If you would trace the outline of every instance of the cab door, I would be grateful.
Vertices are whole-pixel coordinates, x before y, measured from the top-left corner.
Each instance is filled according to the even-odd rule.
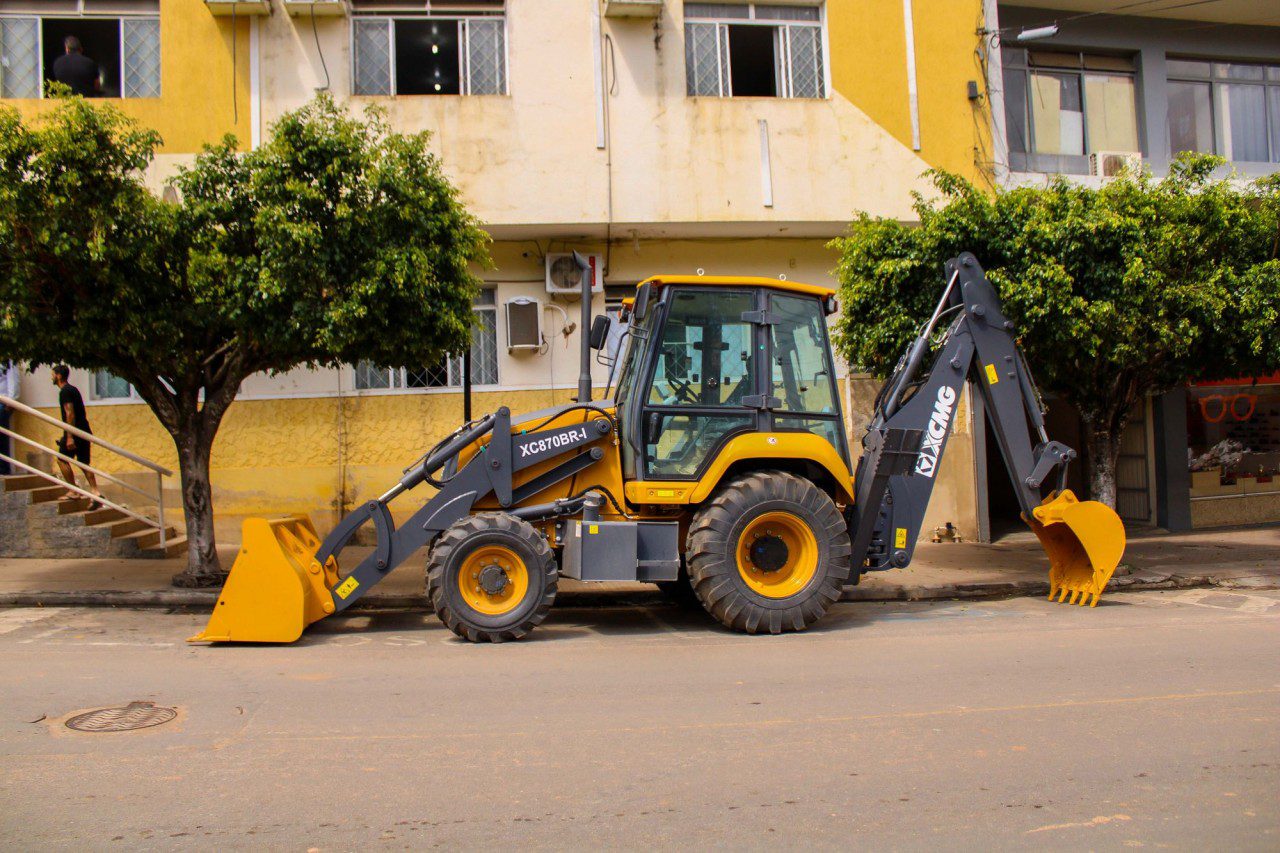
[[[807,295],[772,293],[770,297],[768,350],[770,365],[769,390],[771,417],[769,429],[779,432],[809,432],[827,439],[848,466],[850,459],[838,396],[833,355],[823,305],[819,299]]]
[[[724,443],[737,434],[758,430],[762,390],[761,364],[765,342],[760,327],[749,319],[762,295],[756,290],[719,287],[681,287],[669,292],[655,345],[646,386],[636,389],[645,395],[639,425],[643,450],[643,480],[695,480]]]

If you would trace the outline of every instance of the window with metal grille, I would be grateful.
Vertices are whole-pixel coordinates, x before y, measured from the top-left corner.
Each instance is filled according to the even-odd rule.
[[[160,46],[160,28],[157,2],[144,0],[123,0],[117,3],[91,3],[84,1],[59,8],[56,16],[0,15],[0,98],[43,98],[46,82],[55,80],[54,64],[65,52],[64,44],[66,37],[73,36],[81,43],[83,55],[97,66],[96,82],[83,95],[90,97],[129,98],[155,98],[161,95]],[[139,14],[117,15],[104,14],[113,11],[125,11]]]
[[[463,384],[464,358],[460,355],[450,354],[436,364],[421,368],[394,368],[380,367],[367,361],[360,361],[355,368],[355,388],[359,390],[384,390],[459,387]],[[498,361],[497,310],[495,290],[484,288],[476,298],[473,310],[476,322],[472,330],[471,359],[472,384],[478,386],[499,384]]]
[[[689,96],[821,98],[826,94],[822,34],[822,10],[820,6],[788,6],[750,3],[684,3],[687,92]]]
[[[93,391],[92,398],[96,400],[121,399],[139,399],[133,387],[128,381],[105,370],[98,370],[93,373]]]
[[[410,5],[392,1],[356,0],[352,24],[353,92],[360,95],[477,95],[506,93],[506,56],[504,7],[502,2],[480,2],[449,4],[427,3],[425,11],[421,2]]]

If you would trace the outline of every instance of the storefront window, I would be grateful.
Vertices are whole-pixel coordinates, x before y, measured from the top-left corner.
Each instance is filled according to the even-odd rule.
[[[1257,384],[1247,383],[1192,387],[1188,396],[1188,454],[1192,499],[1273,493],[1280,500],[1280,375]]]

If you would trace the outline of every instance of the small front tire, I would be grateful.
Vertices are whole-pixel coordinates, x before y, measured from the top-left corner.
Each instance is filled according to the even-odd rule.
[[[434,610],[448,628],[470,642],[499,642],[521,639],[544,620],[555,599],[558,577],[554,557],[545,539],[527,522],[504,513],[481,513],[460,520],[445,530],[432,548],[427,570],[427,591]]]

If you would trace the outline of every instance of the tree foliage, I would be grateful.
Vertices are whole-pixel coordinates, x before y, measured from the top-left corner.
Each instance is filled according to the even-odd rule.
[[[915,197],[919,226],[861,215],[838,241],[842,309],[836,344],[850,364],[885,377],[940,297],[942,262],[964,250],[974,252],[997,289],[1039,383],[1080,411],[1090,445],[1091,484],[1098,498],[1114,502],[1114,467],[1119,438],[1135,405],[1147,394],[1160,393],[1191,380],[1265,374],[1280,366],[1280,174],[1252,182],[1213,177],[1223,161],[1209,156],[1184,155],[1160,180],[1139,172],[1089,187],[1060,176],[1041,187],[1019,187],[986,195],[955,174],[933,173],[937,198]]]
[[[0,356],[36,363],[63,361],[83,368],[104,368],[131,382],[175,440],[181,465],[193,574],[217,572],[208,489],[208,457],[219,423],[245,377],[257,372],[370,360],[382,365],[426,365],[468,344],[477,279],[471,268],[487,262],[487,237],[464,207],[427,144],[429,135],[393,133],[376,110],[357,118],[323,96],[278,121],[265,145],[243,154],[229,135],[176,174],[177,203],[164,202],[147,190],[142,176],[161,140],[111,107],[66,97],[44,118],[28,125],[10,108],[0,113]]]

